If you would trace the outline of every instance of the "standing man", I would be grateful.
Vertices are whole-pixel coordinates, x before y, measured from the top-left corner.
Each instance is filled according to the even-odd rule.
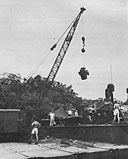
[[[94,105],[93,105],[88,109],[89,111],[89,119],[90,123],[93,123],[95,119],[95,117],[94,119],[95,115],[96,109]]]
[[[113,113],[114,117],[113,122],[117,121],[116,120],[116,116],[119,124],[120,121],[119,112],[120,106],[117,102],[116,100],[114,104],[114,109]]]
[[[68,111],[68,115],[71,116],[72,116],[72,110],[70,108]]]
[[[53,111],[49,113],[50,119],[50,126],[54,126],[55,122],[55,115],[54,111]]]
[[[31,127],[32,127],[31,136],[31,142],[33,138],[34,138],[35,136],[36,140],[35,144],[38,144],[38,129],[41,125],[38,121],[34,120],[36,121],[32,122]]]

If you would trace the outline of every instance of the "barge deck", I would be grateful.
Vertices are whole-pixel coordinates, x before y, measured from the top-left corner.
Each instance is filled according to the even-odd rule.
[[[46,158],[48,159],[52,158],[57,159],[101,159],[111,159],[115,158],[118,159],[122,159],[120,158],[126,159],[128,155],[128,145],[122,145],[105,143],[93,142],[85,142],[81,144],[80,145],[81,142],[77,140],[74,140],[74,144],[70,145],[61,141],[63,140],[59,139],[55,139],[53,140],[41,140],[38,145],[33,144],[21,143],[11,143],[13,142],[7,143],[0,143],[0,149],[1,159],[42,159]],[[83,144],[83,148],[82,146]]]

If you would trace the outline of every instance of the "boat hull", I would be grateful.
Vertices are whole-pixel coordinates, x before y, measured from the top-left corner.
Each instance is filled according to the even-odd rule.
[[[39,135],[41,138],[44,137],[49,136],[57,138],[66,138],[78,140],[87,141],[105,142],[116,144],[116,143],[121,144],[128,144],[128,124],[112,124],[104,125],[106,124],[98,125],[90,124],[92,125],[88,125],[70,126],[63,126],[45,127],[41,127],[39,134]]]

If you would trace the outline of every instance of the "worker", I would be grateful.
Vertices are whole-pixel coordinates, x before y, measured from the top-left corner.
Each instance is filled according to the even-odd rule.
[[[78,110],[75,111],[75,116],[76,116],[80,115],[78,114]]]
[[[55,121],[55,114],[53,109],[52,112],[49,113],[50,121],[50,126],[54,126],[56,124]]]
[[[95,106],[93,105],[88,109],[89,113],[89,119],[90,123],[93,123],[94,121],[94,117],[96,110]]]
[[[120,121],[119,111],[120,107],[119,102],[118,104],[116,100],[114,104],[114,109],[113,113],[114,117],[113,119],[113,123],[115,123],[117,117],[118,124]]]
[[[70,108],[68,111],[68,116],[72,116],[72,110]]]
[[[32,129],[31,134],[31,143],[34,137],[36,140],[35,144],[38,144],[38,129],[41,125],[38,121],[34,120],[36,121],[33,121],[31,125]]]

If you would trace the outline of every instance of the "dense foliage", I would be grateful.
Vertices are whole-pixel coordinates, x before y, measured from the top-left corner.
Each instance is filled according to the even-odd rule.
[[[84,98],[77,96],[79,95],[73,91],[72,85],[66,86],[65,84],[55,81],[53,83],[48,92],[47,96],[44,99],[41,95],[41,93],[47,84],[46,78],[42,78],[40,75],[34,76],[36,77],[31,77],[27,80],[24,78],[23,80],[19,74],[5,73],[1,75],[0,80],[0,109],[19,109],[26,112],[27,114],[28,119],[30,119],[33,113],[35,108],[38,104],[40,100],[45,99],[41,103],[41,108],[39,112],[39,116],[41,116],[41,118],[47,118],[48,113],[52,110],[56,110],[60,108],[65,108],[63,109],[67,110],[73,107],[77,109],[79,113],[79,114],[84,115],[85,112],[89,106],[94,105],[98,108],[104,105],[104,101],[103,98],[99,98],[95,100],[89,99],[82,99]],[[126,100],[125,104],[127,104],[128,103]]]
[[[25,110],[29,112],[32,112],[36,106],[39,100],[40,95],[43,89],[46,84],[46,79],[41,77],[42,76],[38,75],[35,77],[30,77],[27,81],[26,79],[22,79],[20,75],[12,74],[5,73],[1,76],[0,81],[0,108],[4,108],[11,109],[18,108],[22,110]],[[54,81],[52,86],[49,90],[48,95],[46,96],[44,101],[41,106],[41,111],[39,112],[43,114],[44,117],[52,109],[56,110],[57,109],[61,107],[65,108],[63,109],[67,109],[73,107],[74,107],[78,109],[83,105],[83,99],[80,97],[78,97],[77,93],[75,93],[71,85],[70,86],[66,86],[66,85],[59,82]]]

